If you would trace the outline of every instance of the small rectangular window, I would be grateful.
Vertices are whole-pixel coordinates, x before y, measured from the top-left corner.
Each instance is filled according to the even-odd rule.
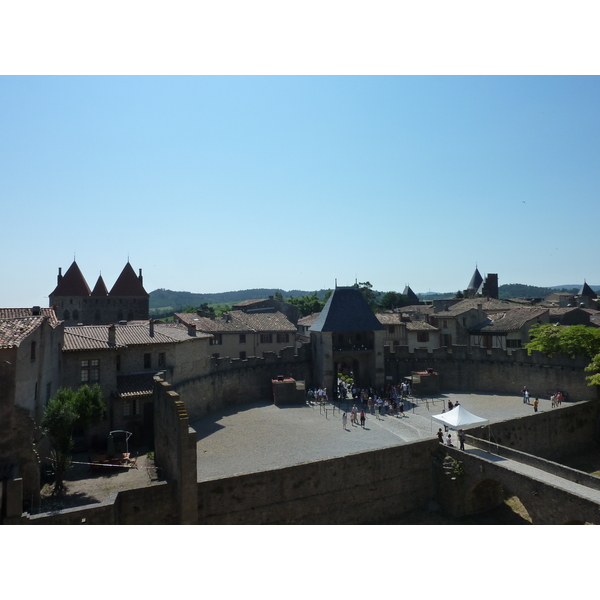
[[[166,362],[166,357],[165,353],[159,353],[158,358],[158,366],[162,368],[163,367],[165,366]]]
[[[271,333],[267,333],[269,334],[260,334],[260,343],[272,343],[272,341],[273,337]]]
[[[31,343],[31,350],[30,355],[31,361],[34,361],[36,358],[36,343],[37,342],[33,341]]]
[[[240,361],[241,360],[246,360],[247,356],[245,351],[241,351],[239,354]]]
[[[239,344],[245,344],[246,342],[246,334],[239,334]]]
[[[289,342],[289,334],[287,333],[278,333],[277,336],[277,342],[280,343],[285,343]]]
[[[145,355],[144,353],[144,368],[148,368],[147,369],[151,368],[151,355],[150,353],[146,353]]]

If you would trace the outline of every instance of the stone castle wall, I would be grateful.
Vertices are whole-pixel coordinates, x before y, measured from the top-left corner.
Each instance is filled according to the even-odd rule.
[[[434,497],[434,484],[432,470],[432,457],[439,447],[437,440],[425,440],[418,442],[273,470],[198,483],[198,523],[203,524],[353,524],[386,522],[410,510],[424,508]]]
[[[191,421],[227,406],[263,401],[272,397],[272,380],[281,375],[306,382],[307,387],[312,386],[312,365],[310,347],[302,346],[296,355],[293,347],[284,348],[279,354],[265,353],[262,358],[254,357],[244,360],[225,358],[211,358],[208,374],[180,382],[172,388],[178,393],[185,405]]]
[[[440,348],[430,352],[417,349],[411,352],[405,347],[398,347],[392,352],[389,347],[385,347],[385,369],[387,381],[396,383],[413,371],[422,371],[431,367],[440,376],[440,390],[448,392],[467,392],[490,393],[519,395],[523,386],[527,386],[532,397],[541,397],[548,398],[550,394],[559,390],[566,392],[572,401],[597,399],[597,391],[595,387],[588,386],[584,369],[590,360],[582,356],[572,359],[566,356],[558,355],[551,358],[539,352],[533,352],[530,357],[525,349],[514,350],[511,354],[501,349],[474,348],[469,351],[466,346],[453,346],[449,348]]]

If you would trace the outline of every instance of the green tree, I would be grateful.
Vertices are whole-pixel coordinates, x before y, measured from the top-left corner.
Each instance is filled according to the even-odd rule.
[[[64,490],[64,475],[71,463],[70,453],[73,447],[73,433],[76,428],[85,428],[101,421],[105,411],[106,407],[101,390],[98,383],[91,387],[87,385],[80,387],[76,392],[67,388],[60,388],[56,394],[48,403],[45,409],[41,424],[45,434],[49,437],[52,448],[53,467],[55,472],[56,478],[53,494],[62,494]]]
[[[583,325],[562,326],[553,324],[536,324],[531,327],[529,334],[532,340],[526,345],[529,355],[534,350],[538,350],[550,356],[557,354],[564,354],[573,357],[581,355],[591,358],[600,353],[600,329]]]
[[[587,371],[593,374],[585,378],[589,381],[588,385],[600,385],[600,354],[595,355],[591,362],[585,369],[586,373]]]
[[[379,308],[379,293],[372,290],[372,283],[368,282],[359,282],[359,290],[373,311],[376,312]]]
[[[320,301],[315,291],[312,295],[305,295],[299,298],[291,297],[287,300],[288,303],[297,307],[302,317],[322,311],[325,303]]]
[[[549,324],[535,324],[530,330],[531,342],[526,345],[529,355],[534,350],[538,350],[550,356],[554,354],[565,354],[572,357],[582,355],[592,360],[585,370],[593,375],[586,377],[590,385],[600,385],[600,329],[583,325],[564,326]]]
[[[381,298],[379,304],[379,308],[386,310],[390,310],[404,306],[408,305],[409,301],[408,297],[400,293],[393,291],[387,291]]]

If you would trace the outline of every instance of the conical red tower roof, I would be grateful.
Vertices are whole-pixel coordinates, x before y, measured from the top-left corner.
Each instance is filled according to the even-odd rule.
[[[128,262],[110,291],[110,296],[148,296],[148,295],[143,286],[141,279],[141,273],[139,278],[135,273],[129,262]]]
[[[91,296],[100,297],[108,295],[108,290],[103,279],[101,275],[100,275],[92,292],[91,291]]]
[[[54,296],[86,296],[90,295],[90,290],[88,285],[76,262],[74,260],[72,264],[63,276],[59,275],[59,279],[56,289],[49,295]]]

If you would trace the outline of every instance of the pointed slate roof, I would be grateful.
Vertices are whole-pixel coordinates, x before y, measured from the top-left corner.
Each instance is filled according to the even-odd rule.
[[[351,287],[336,287],[316,321],[309,329],[309,331],[331,332],[364,331],[384,330],[385,326],[380,323],[356,285]]]
[[[477,267],[476,267],[475,271],[467,288],[467,290],[471,290],[477,292],[483,283],[483,279]]]
[[[55,289],[50,295],[53,296],[89,296],[90,290],[88,285],[76,262],[74,260],[72,264],[66,272],[60,279]]]
[[[577,295],[580,296],[585,296],[590,297],[596,299],[597,295],[592,289],[585,281],[583,285]]]
[[[100,297],[108,295],[108,290],[103,279],[101,275],[100,275],[92,292],[91,291],[91,296]]]
[[[421,302],[420,301],[418,297],[407,284],[402,294],[408,297],[409,300],[411,304],[418,304]]]
[[[148,296],[140,280],[136,275],[129,261],[125,266],[114,285],[110,291],[110,296]]]

